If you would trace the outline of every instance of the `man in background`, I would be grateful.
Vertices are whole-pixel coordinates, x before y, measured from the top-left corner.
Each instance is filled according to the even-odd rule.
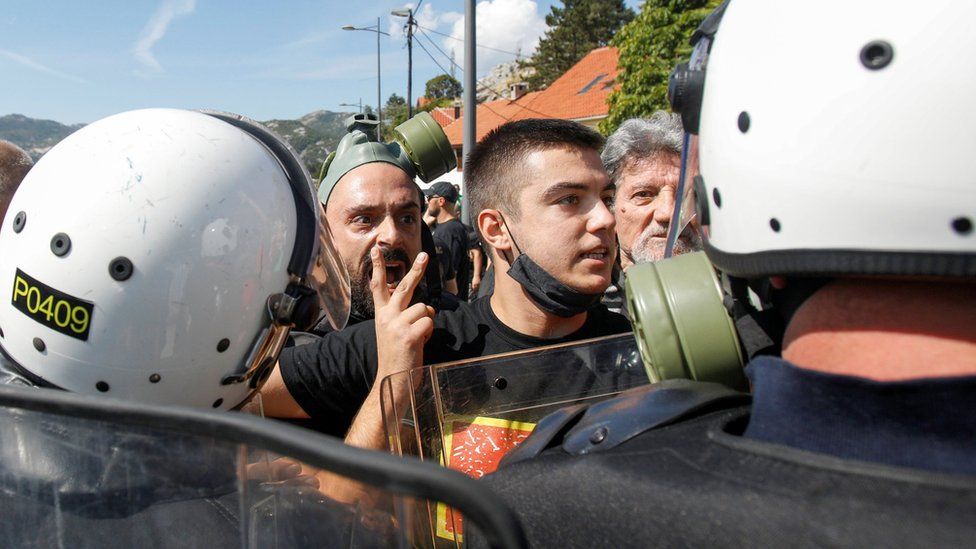
[[[650,118],[636,118],[625,121],[608,139],[601,156],[608,174],[617,187],[614,212],[617,226],[621,268],[625,270],[632,264],[655,261],[664,257],[665,245],[673,210],[680,172],[683,132],[680,115],[657,110]],[[690,224],[676,243],[675,255],[700,248],[700,236]]]
[[[458,193],[455,187],[449,183],[441,181],[435,183],[425,191],[428,200],[427,213],[437,221],[433,231],[434,240],[440,262],[444,290],[455,295],[463,301],[467,300],[469,279],[471,271],[468,258],[469,247],[467,230],[457,217],[457,207]]]

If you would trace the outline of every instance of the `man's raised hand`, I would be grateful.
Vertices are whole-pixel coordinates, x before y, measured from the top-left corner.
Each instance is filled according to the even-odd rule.
[[[428,254],[420,252],[410,269],[391,294],[387,287],[386,272],[382,253],[377,246],[370,251],[373,267],[370,286],[374,304],[378,359],[377,386],[384,376],[423,365],[423,346],[433,333],[433,308],[422,303],[410,305],[415,290],[419,284],[429,260]]]

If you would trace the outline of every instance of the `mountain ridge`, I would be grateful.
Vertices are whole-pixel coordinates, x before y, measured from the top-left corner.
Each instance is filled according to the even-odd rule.
[[[345,133],[345,119],[353,113],[316,110],[293,120],[277,119],[261,122],[289,142],[300,155],[313,177],[317,178],[323,161],[334,148]],[[0,138],[10,141],[24,149],[36,162],[56,144],[75,131],[85,126],[85,124],[74,124],[68,125],[52,120],[31,118],[21,114],[0,115]]]

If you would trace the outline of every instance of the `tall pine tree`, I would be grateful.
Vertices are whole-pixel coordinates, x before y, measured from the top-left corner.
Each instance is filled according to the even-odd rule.
[[[694,31],[705,17],[720,4],[721,0],[645,0],[639,15],[616,34],[611,43],[619,49],[617,82],[621,86],[611,94],[608,101],[610,107],[608,117],[601,122],[600,130],[606,134],[611,133],[624,121],[630,118],[650,116],[656,109],[670,110],[667,96],[668,78],[674,66],[681,61],[687,61],[691,51],[690,39]]]
[[[536,73],[527,80],[531,89],[540,89],[546,87],[570,68],[591,50],[595,48],[608,45],[618,30],[635,17],[634,12],[624,4],[624,0],[564,0],[563,7],[552,6],[551,11],[545,18],[549,29],[541,40],[535,54],[526,64],[536,69]]]

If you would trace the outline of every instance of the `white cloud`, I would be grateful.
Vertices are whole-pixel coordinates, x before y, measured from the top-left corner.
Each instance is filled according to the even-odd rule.
[[[85,79],[50,68],[27,57],[8,50],[4,50],[0,49],[0,56],[4,57],[16,63],[33,70],[63,79],[79,83],[88,84],[89,82]]]
[[[536,2],[532,0],[481,0],[476,7],[476,41],[479,45],[520,54],[523,59],[533,55],[541,38],[548,28]],[[514,60],[514,55],[480,47],[477,52],[478,75],[483,75],[496,65],[502,62]],[[443,46],[457,49],[457,63],[463,67],[464,16],[458,13],[450,32],[452,39],[444,39]]]
[[[486,73],[497,64],[514,60],[517,52],[523,59],[533,55],[540,40],[548,28],[545,22],[544,14],[540,14],[537,2],[533,0],[481,0],[476,7],[477,18],[476,39],[478,44],[477,59],[479,77]],[[438,41],[441,49],[449,55],[454,49],[456,62],[463,70],[464,13],[450,11],[438,14],[428,2],[414,15],[422,29],[418,32],[426,34],[430,39]],[[405,18],[391,16],[388,29],[392,39],[403,40],[405,33],[404,28]],[[443,66],[447,67],[449,62],[427,44],[426,37],[419,36],[415,39],[423,41]],[[451,37],[449,38],[430,32],[430,28]],[[415,3],[406,3],[403,8],[413,8]]]
[[[139,62],[152,72],[157,73],[162,72],[163,68],[154,56],[152,49],[165,35],[171,22],[180,16],[192,13],[195,9],[196,0],[164,0],[146,24],[133,48],[133,54]]]

